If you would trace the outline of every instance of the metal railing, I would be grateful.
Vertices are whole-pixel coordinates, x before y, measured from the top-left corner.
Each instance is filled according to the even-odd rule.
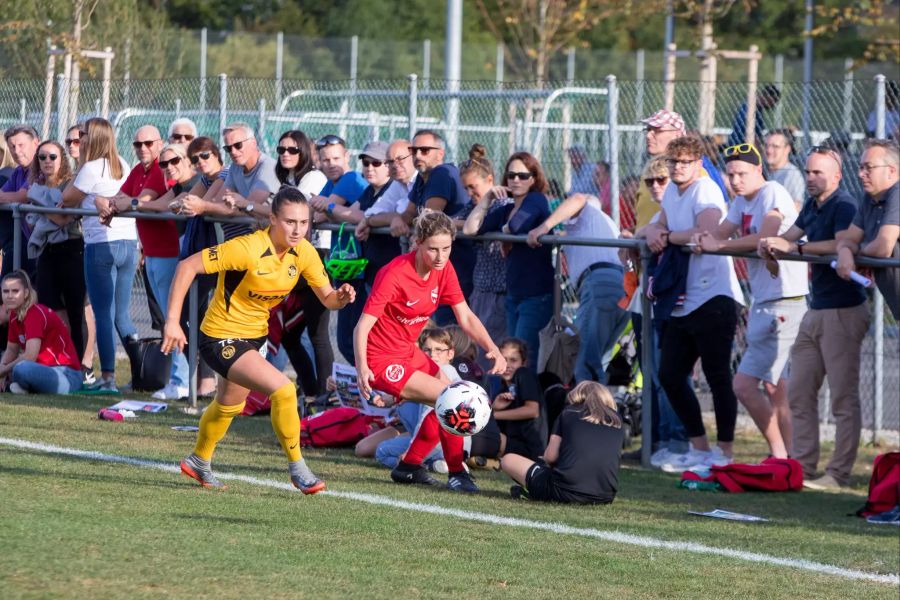
[[[644,384],[642,390],[642,463],[648,467],[652,448],[652,374],[655,368],[651,346],[651,328],[646,326],[642,328],[642,355],[640,361]],[[568,236],[545,235],[538,238],[541,243],[559,248],[566,246],[584,246],[635,249],[640,251],[642,266],[642,289],[648,289],[649,262],[653,256],[643,239],[599,239]],[[25,204],[0,205],[0,210],[11,211],[14,222],[14,247],[13,266],[20,269],[22,253],[22,219],[26,213],[46,213],[85,216],[98,216],[97,211],[86,209],[66,209],[42,207]],[[883,322],[876,318],[874,334],[875,342],[875,374],[876,382],[874,394],[873,436],[877,436],[884,427],[883,416],[885,411],[883,374],[884,332]],[[188,331],[189,401],[191,407],[197,407],[197,339],[199,327],[191,326]],[[524,243],[527,236],[496,233],[477,235],[458,235],[462,239]],[[860,267],[900,269],[900,259],[880,259],[858,256],[856,262]],[[120,217],[142,219],[186,220],[191,217],[169,213],[127,212],[116,215]],[[189,308],[190,324],[198,323],[198,296],[196,280],[191,286],[189,294]],[[835,257],[831,256],[791,255],[783,259],[818,264],[829,264]],[[641,312],[644,323],[651,324],[651,306],[650,301],[644,293],[641,298]],[[225,222],[256,223],[255,219],[246,217],[218,218],[204,217],[211,221]],[[715,254],[758,260],[756,254],[722,251]],[[333,224],[322,224],[317,229],[337,231],[340,226]],[[379,235],[389,235],[389,228],[375,228],[371,233]],[[560,312],[559,290],[556,290],[555,305],[556,317]],[[876,306],[880,306],[878,289],[875,289]]]

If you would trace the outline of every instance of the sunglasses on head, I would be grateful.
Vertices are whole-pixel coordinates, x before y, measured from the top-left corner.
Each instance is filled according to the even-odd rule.
[[[80,138],[83,138],[87,136],[88,134],[88,132],[87,131],[79,130],[79,134]]]
[[[421,155],[426,156],[433,150],[437,150],[441,149],[437,147],[423,146],[410,146],[409,148],[410,154],[414,156],[418,154],[423,154]]]
[[[65,141],[65,145],[69,146],[70,145],[79,145],[80,143],[80,139],[78,138],[72,138],[70,139],[68,138],[63,141]]]
[[[195,136],[191,134],[187,134],[173,133],[170,137],[175,140],[182,141],[180,140],[192,141]]]
[[[165,169],[168,165],[177,166],[181,161],[181,157],[176,156],[166,161],[160,160],[159,163],[160,168]]]
[[[300,153],[300,147],[292,147],[276,146],[276,152],[279,156],[287,153],[294,156]]]
[[[147,140],[143,141],[133,141],[133,147],[139,150],[143,146],[149,149],[152,145],[161,140]]]
[[[534,176],[529,172],[510,172],[512,171],[506,173],[506,178],[511,180],[515,180],[517,179],[522,181],[526,181],[532,178]]]
[[[207,160],[209,159],[212,153],[208,151],[203,151],[196,154],[190,157],[190,162],[196,165],[200,159]]]
[[[662,186],[667,184],[670,178],[661,176],[657,177],[645,178],[644,181],[645,185],[649,188],[653,186],[654,184]]]
[[[723,150],[723,154],[726,158],[734,156],[738,156],[754,154],[761,164],[762,160],[760,153],[754,145],[750,143],[743,143],[728,147]]]
[[[243,140],[236,142],[232,144],[227,144],[223,145],[223,149],[224,149],[226,153],[231,153],[232,149],[240,151],[242,148],[244,143],[251,139],[248,137]]]
[[[331,145],[340,145],[346,147],[346,143],[344,139],[336,135],[327,135],[317,140],[316,145],[317,148],[322,148]]]
[[[362,158],[361,160],[363,167],[374,167],[379,168],[386,163],[383,161],[367,158]]]
[[[839,153],[833,148],[828,146],[821,145],[811,146],[807,154],[807,158],[813,154],[821,154],[829,156],[835,160],[838,164],[838,165],[842,167],[842,159]]]
[[[45,161],[49,159],[50,161],[54,161],[59,157],[57,154],[51,153],[49,154],[39,154],[38,157],[39,161]]]

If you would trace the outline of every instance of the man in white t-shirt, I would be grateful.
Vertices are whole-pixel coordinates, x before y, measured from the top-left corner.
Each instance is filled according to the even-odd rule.
[[[605,367],[608,362],[607,354],[613,346],[627,323],[629,314],[617,304],[624,294],[623,282],[624,272],[616,247],[604,247],[571,245],[565,247],[570,279],[577,282],[579,301],[575,322],[581,341],[574,371],[577,382],[591,380],[606,383]],[[528,233],[528,244],[533,247],[541,246],[537,237],[548,234],[558,223],[565,223],[566,233],[571,236],[595,239],[616,240],[620,234],[618,226],[602,209],[600,201],[595,195],[573,194],[563,201],[543,223]]]
[[[737,409],[737,401],[732,388],[730,358],[737,321],[737,303],[742,303],[742,296],[730,256],[692,255],[689,260],[683,296],[673,309],[662,338],[659,377],[673,408],[684,425],[693,448],[684,455],[676,455],[661,467],[668,472],[680,472],[689,468],[726,464],[731,460]],[[636,232],[636,237],[645,237],[652,252],[663,252],[669,244],[684,245],[690,242],[694,234],[717,229],[727,210],[722,192],[716,183],[701,173],[703,150],[699,137],[683,136],[672,141],[667,147],[666,156],[672,184],[666,188],[657,221]],[[699,357],[712,394],[717,426],[717,448],[711,448],[707,439],[699,403],[689,379]]]
[[[768,442],[771,455],[777,458],[786,458],[792,454],[791,410],[787,398],[786,365],[803,316],[807,311],[806,296],[809,291],[806,263],[770,259],[767,263],[761,260],[749,260],[748,265],[753,304],[750,310],[746,336],[747,346],[733,383],[735,394],[748,411]],[[781,183],[764,179],[760,153],[751,143],[725,148],[726,173],[732,189],[737,195],[732,202],[725,220],[716,229],[694,235],[695,252],[727,250],[749,252],[755,251],[761,238],[779,236],[789,229],[797,218],[798,212],[791,196]],[[742,237],[729,239],[737,232]],[[765,391],[759,391],[761,382]]]

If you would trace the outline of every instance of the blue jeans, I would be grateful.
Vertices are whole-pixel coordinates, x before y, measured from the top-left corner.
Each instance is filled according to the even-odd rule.
[[[145,267],[151,290],[165,317],[167,313],[170,288],[178,262],[177,257],[145,257]],[[169,382],[179,387],[188,387],[189,369],[185,355],[173,349],[173,358]]]
[[[576,312],[575,323],[580,339],[580,345],[574,372],[577,382],[592,380],[606,384],[605,366],[608,362],[607,353],[611,350],[627,323],[629,314],[617,305],[623,294],[623,270],[612,267],[602,267],[589,272],[582,277],[579,289],[579,305]]]
[[[553,310],[553,293],[536,296],[520,298],[511,295],[508,290],[506,298],[507,333],[511,336],[524,340],[528,347],[528,355],[526,359],[526,366],[533,371],[537,372],[539,342],[539,333],[551,319]]]
[[[87,288],[95,316],[97,342],[102,372],[115,372],[115,331],[121,339],[136,335],[136,329],[131,319],[129,309],[134,277],[137,263],[136,240],[117,240],[110,242],[104,242],[85,245],[85,258],[84,265]]]
[[[651,346],[654,368],[651,381],[652,385],[652,430],[651,435],[652,447],[654,451],[665,448],[674,453],[686,453],[689,449],[688,437],[684,427],[671,405],[666,394],[659,381],[659,369],[661,353],[660,346],[661,339],[665,329],[665,321],[654,319],[651,334]],[[640,314],[632,313],[632,321],[639,349],[642,338],[642,318]],[[647,381],[645,377],[645,386]]]
[[[397,409],[398,416],[409,435],[403,435],[384,441],[377,446],[375,454],[376,460],[383,465],[392,469],[396,467],[403,453],[407,451],[417,428],[429,407],[422,404],[407,401],[400,404]],[[435,448],[427,455],[423,464],[427,465],[443,457],[441,446],[437,444]]]
[[[13,368],[11,376],[11,381],[16,383],[29,392],[48,394],[68,394],[79,390],[82,385],[82,371],[63,366],[50,367],[33,361],[22,361]]]

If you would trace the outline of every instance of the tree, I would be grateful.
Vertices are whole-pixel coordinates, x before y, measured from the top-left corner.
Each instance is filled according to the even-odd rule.
[[[869,0],[856,4],[847,3],[837,6],[819,5],[815,7],[817,16],[824,22],[812,30],[813,37],[822,37],[833,36],[839,32],[845,33],[847,29],[862,30],[862,36],[868,43],[858,63],[874,61],[889,61],[895,64],[900,63],[900,37],[898,37],[898,7],[896,2],[885,0]]]

